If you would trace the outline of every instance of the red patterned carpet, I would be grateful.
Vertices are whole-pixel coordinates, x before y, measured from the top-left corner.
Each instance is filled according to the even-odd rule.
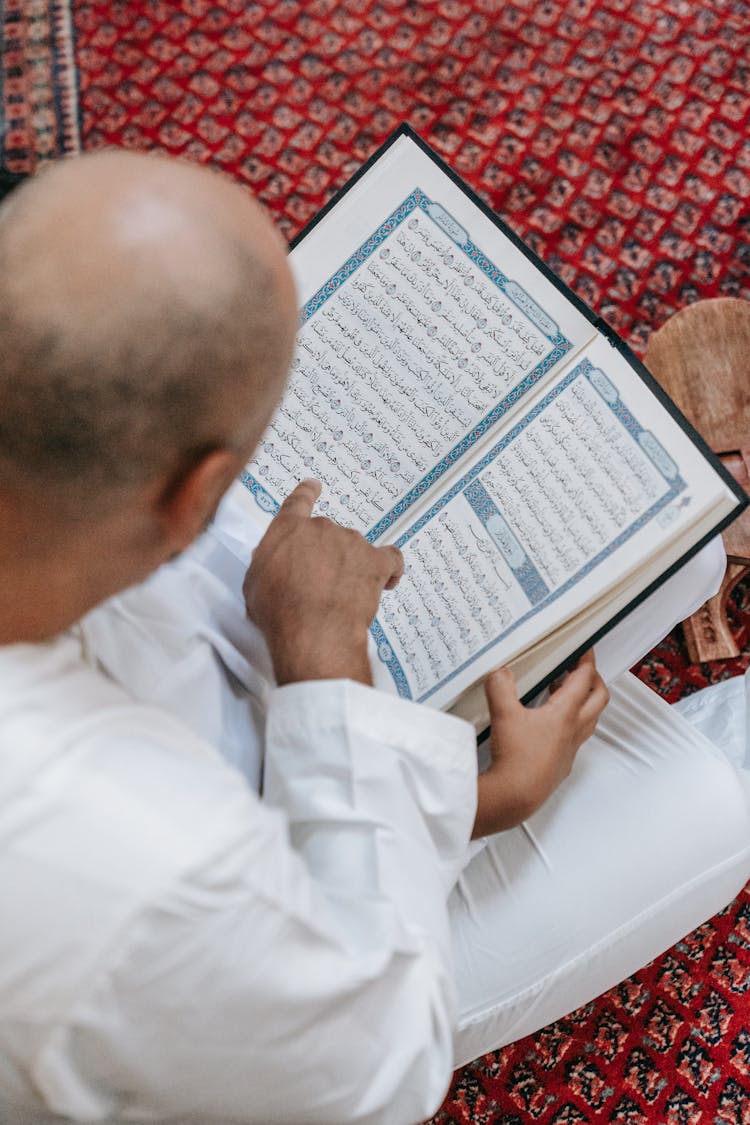
[[[72,6],[80,96],[80,137],[85,150],[111,144],[170,152],[221,167],[260,194],[286,235],[291,237],[401,120],[409,121],[564,278],[638,350],[669,314],[699,298],[721,296],[750,297],[750,5],[742,0],[570,0],[466,0],[262,0],[195,0],[97,3],[78,0]],[[484,1058],[459,1072],[434,1125],[613,1123],[633,1125],[750,1125],[750,1017],[750,893],[621,986],[533,1037]],[[0,163],[18,172],[76,144],[63,111],[75,94],[75,82],[65,63],[66,4],[3,3],[4,65],[0,90],[7,127],[0,132]],[[730,613],[744,656],[723,665],[689,666],[678,630],[639,669],[642,677],[668,699],[745,669],[750,659],[750,583],[737,589]],[[37,79],[52,57],[58,89]]]

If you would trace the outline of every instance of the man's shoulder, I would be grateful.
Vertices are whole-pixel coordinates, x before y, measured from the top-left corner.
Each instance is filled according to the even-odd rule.
[[[138,701],[87,653],[80,630],[74,629],[45,643],[16,645],[0,648],[0,744],[3,748],[6,762],[12,758],[15,745],[28,763],[68,754],[73,747],[94,746],[100,742],[108,746],[124,738],[136,744],[144,739],[153,752],[161,748],[166,754],[177,749],[181,760],[206,760],[220,766],[220,759],[215,751],[176,719],[160,709]]]
[[[121,692],[95,665],[87,660],[82,639],[76,628],[44,642],[12,645],[0,647],[0,737],[10,730],[41,728],[62,722],[67,724],[122,701]]]
[[[79,638],[73,635],[46,644],[0,649],[0,898],[13,907],[4,912],[0,933],[0,1037],[23,1043],[17,1055],[22,1069],[32,1069],[52,1027],[60,1026],[97,980],[104,980],[125,950],[138,941],[167,942],[156,921],[186,897],[205,871],[222,870],[223,859],[268,830],[270,811],[258,808],[258,798],[215,750],[172,715],[136,701],[85,658]]]
[[[240,776],[211,745],[164,709],[138,702],[85,655],[81,638],[73,632],[42,645],[22,645],[0,651],[0,842],[16,819],[16,810],[21,804],[34,809],[47,824],[46,839],[58,831],[80,840],[89,832],[90,846],[120,836],[125,850],[134,850],[136,836],[158,847],[168,837],[175,846],[174,863],[180,863],[178,839],[192,853],[217,820],[217,809],[257,801]]]

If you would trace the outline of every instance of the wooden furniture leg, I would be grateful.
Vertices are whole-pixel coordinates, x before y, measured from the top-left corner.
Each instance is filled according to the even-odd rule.
[[[692,663],[700,663],[715,660],[722,660],[739,656],[740,652],[728,625],[726,611],[726,607],[729,596],[735,585],[750,572],[750,565],[734,562],[728,562],[727,570],[719,592],[690,617],[683,622],[683,630],[689,658]]]
[[[739,483],[747,492],[750,479],[750,302],[727,298],[699,301],[675,314],[652,336],[644,357],[647,366]],[[728,559],[728,567],[720,591],[682,624],[689,656],[692,662],[729,659],[740,654],[728,625],[726,607],[731,590],[750,570],[750,513],[750,508],[723,533]]]

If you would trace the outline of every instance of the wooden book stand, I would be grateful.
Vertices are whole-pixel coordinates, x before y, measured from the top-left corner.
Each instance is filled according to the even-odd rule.
[[[701,301],[675,314],[651,337],[644,359],[648,368],[744,489],[750,488],[750,302],[727,298]],[[726,606],[731,589],[750,571],[750,508],[722,534],[729,562],[721,590],[683,624],[689,658],[694,662],[726,659],[740,655],[727,623]]]

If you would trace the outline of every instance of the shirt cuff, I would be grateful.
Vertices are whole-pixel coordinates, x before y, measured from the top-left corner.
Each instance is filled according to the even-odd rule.
[[[475,779],[477,774],[476,733],[473,725],[463,719],[347,679],[298,682],[275,688],[269,693],[267,719],[278,730],[288,734],[323,730],[327,726],[339,727],[344,714],[351,727],[362,729],[371,740],[397,743],[401,747],[417,753],[426,752],[432,761],[459,758],[466,761]]]
[[[286,808],[293,821],[320,814],[325,803],[330,816],[348,804],[374,826],[388,826],[405,839],[416,830],[415,817],[421,820],[444,866],[446,885],[451,886],[463,866],[477,807],[477,764],[476,735],[472,725],[461,719],[346,679],[296,683],[274,689],[269,696],[266,732],[267,799]]]

